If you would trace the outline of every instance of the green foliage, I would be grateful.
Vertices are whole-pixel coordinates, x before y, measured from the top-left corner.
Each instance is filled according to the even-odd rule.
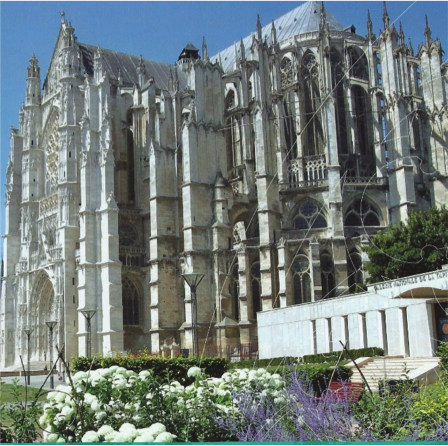
[[[297,358],[293,357],[281,357],[277,358],[267,359],[245,360],[237,362],[233,362],[229,364],[229,369],[242,369],[246,368],[251,369],[264,368],[272,366],[286,366],[298,363],[297,362]]]
[[[39,415],[41,410],[35,390],[31,391],[28,387],[26,397],[23,403],[22,386],[18,386],[18,379],[16,379],[10,388],[10,392],[13,402],[5,403],[0,404],[0,419],[8,424],[8,428],[0,424],[1,436],[1,443],[5,442],[24,443],[32,443],[38,438],[38,434],[36,430],[36,420]],[[5,385],[0,380],[0,390]]]
[[[350,355],[344,350],[342,357],[343,360],[352,359],[357,359],[361,357],[384,356],[384,351],[382,348],[374,347],[367,347],[369,348],[355,349],[349,350]],[[307,364],[311,363],[315,364],[328,362],[329,363],[336,363],[339,357],[340,352],[330,352],[332,353],[327,353],[311,355],[306,355],[301,358],[302,362]]]
[[[427,212],[411,212],[406,223],[391,226],[373,237],[371,246],[365,248],[370,260],[364,267],[370,276],[369,283],[373,283],[425,273],[440,269],[442,265],[448,262],[447,252],[448,248],[448,210],[445,205],[441,208],[433,207]]]
[[[321,396],[327,388],[332,376],[334,381],[349,381],[353,373],[352,369],[342,366],[338,366],[333,376],[334,367],[326,364],[305,364],[297,367],[295,370],[297,370],[299,376],[305,380],[310,382],[314,392],[317,396]]]
[[[131,355],[124,355],[120,354],[115,356],[95,356],[94,358],[82,357],[75,358],[72,362],[72,368],[73,372],[82,371],[95,370],[101,368],[108,368],[115,365],[137,372],[148,370],[153,372],[155,376],[161,378],[164,382],[177,381],[184,385],[192,384],[195,379],[187,377],[187,373],[188,369],[195,366],[201,368],[209,377],[221,377],[228,369],[229,362],[224,358],[214,357],[188,357],[166,358],[147,355],[149,354]]]
[[[441,425],[448,420],[448,390],[439,381],[430,389],[425,390],[419,395],[414,397],[414,401],[412,407],[412,418],[415,424],[420,427],[419,439],[423,440],[436,429],[438,425]]]
[[[412,394],[405,392],[392,393],[387,391],[383,398],[376,392],[368,398],[362,398],[354,409],[356,418],[358,421],[360,431],[369,429],[373,436],[377,439],[386,439],[390,441],[399,441],[406,437],[410,423],[410,419],[409,400]]]
[[[361,399],[355,409],[355,416],[359,423],[359,430],[370,429],[376,439],[398,442],[410,437],[416,436],[415,441],[424,441],[445,424],[448,417],[448,390],[438,383],[430,388],[423,389],[420,393],[415,393],[413,380],[406,379],[390,389],[386,387],[382,395],[375,393],[371,397]]]
[[[448,387],[448,342],[441,342],[438,349],[436,353],[439,358],[440,358],[439,369],[439,378],[442,383],[447,387]]]

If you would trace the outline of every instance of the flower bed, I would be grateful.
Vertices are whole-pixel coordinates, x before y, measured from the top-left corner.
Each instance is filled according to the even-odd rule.
[[[406,409],[408,418],[413,414],[413,397],[390,396],[379,400],[365,394],[362,405],[355,405],[353,401],[330,398],[315,398],[312,383],[299,372],[292,372],[283,376],[263,370],[236,369],[225,373],[220,377],[207,377],[201,368],[194,366],[188,370],[187,377],[192,383],[187,385],[175,380],[167,382],[150,371],[137,372],[117,366],[88,371],[81,371],[70,377],[70,385],[61,385],[49,394],[39,421],[46,442],[171,442],[220,442],[232,440],[257,442],[350,441],[378,441],[390,439],[390,430],[383,429],[383,424],[390,421],[380,414],[393,414],[398,419],[399,414],[389,409],[394,405]],[[425,428],[423,432],[417,422],[407,422],[399,432],[401,442],[415,439],[448,440],[448,424],[442,420],[433,426],[425,419]]]

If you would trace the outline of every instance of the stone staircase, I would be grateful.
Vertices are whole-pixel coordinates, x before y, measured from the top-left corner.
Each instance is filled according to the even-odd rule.
[[[436,381],[438,372],[439,358],[435,357],[424,358],[384,357],[376,357],[372,358],[359,358],[356,362],[361,370],[372,391],[378,391],[378,381],[384,379],[390,380],[405,379],[406,377],[419,380],[421,384],[428,384]],[[351,380],[353,382],[363,382],[361,375],[353,364],[352,362],[346,365],[352,367],[353,373]]]

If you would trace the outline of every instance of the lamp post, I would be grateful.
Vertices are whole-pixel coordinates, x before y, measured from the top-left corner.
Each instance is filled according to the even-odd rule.
[[[87,344],[86,355],[87,357],[91,357],[91,320],[95,314],[97,310],[81,310],[81,312],[86,319],[87,323]]]
[[[197,306],[196,291],[198,286],[201,282],[205,274],[195,273],[189,273],[181,275],[190,288],[191,292],[192,312],[192,318],[193,352],[193,356],[197,356],[199,351],[198,344],[198,338],[197,315]]]
[[[53,330],[57,323],[56,321],[49,321],[45,323],[48,327],[50,331],[49,337],[50,347],[50,366],[49,371],[50,369],[50,388],[54,390],[54,386],[53,367]]]
[[[30,337],[32,333],[35,330],[32,328],[26,328],[23,330],[27,336],[27,363],[28,373],[27,382],[29,386],[30,384]]]

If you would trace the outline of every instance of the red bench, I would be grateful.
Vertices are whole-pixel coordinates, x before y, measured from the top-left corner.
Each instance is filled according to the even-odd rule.
[[[316,399],[321,400],[328,398],[340,401],[349,401],[355,403],[359,401],[363,388],[363,383],[351,382],[344,382],[334,381],[330,383],[330,386],[325,393],[323,397]]]
[[[354,403],[358,402],[361,396],[363,388],[363,383],[353,382],[342,382],[334,381],[330,383],[330,387],[327,392],[328,392],[337,399],[345,401],[347,400]]]

